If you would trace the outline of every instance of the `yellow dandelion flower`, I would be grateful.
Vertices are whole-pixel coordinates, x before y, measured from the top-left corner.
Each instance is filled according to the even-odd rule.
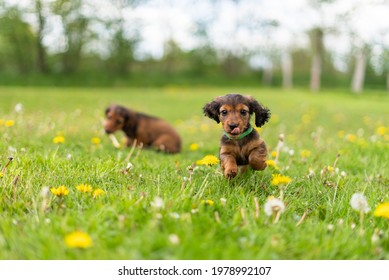
[[[272,150],[271,155],[274,159],[277,155],[277,152],[276,151],[273,151]]]
[[[332,172],[334,171],[334,168],[331,166],[327,166],[327,171]]]
[[[262,128],[258,127],[253,128],[259,133],[262,131]]]
[[[93,198],[96,198],[101,195],[105,194],[105,191],[101,189],[95,189],[93,192]]]
[[[291,178],[287,176],[284,176],[280,174],[272,174],[272,177],[271,184],[276,186],[281,185],[288,184],[291,180]]]
[[[4,176],[4,175],[1,171],[0,173],[0,178],[3,178]]]
[[[57,196],[67,196],[69,194],[69,190],[64,186],[60,186],[56,188],[54,187],[50,189],[51,193],[52,193]]]
[[[388,130],[387,128],[383,126],[380,126],[376,128],[376,134],[381,136],[385,135],[388,131]]]
[[[65,138],[62,136],[57,136],[53,138],[53,143],[58,144],[64,143],[65,142]]]
[[[211,206],[214,205],[214,201],[209,199],[205,200],[202,200],[201,203],[207,205]]]
[[[101,143],[101,139],[97,137],[93,137],[91,140],[92,144],[97,145],[99,145]]]
[[[386,203],[379,204],[376,208],[374,212],[374,216],[379,217],[383,217],[387,219],[389,219],[389,202],[384,202]]]
[[[357,140],[357,136],[353,134],[348,134],[346,138],[347,140],[347,141],[351,142],[355,142]]]
[[[199,145],[197,143],[194,143],[190,144],[189,148],[191,151],[195,151],[199,149]]]
[[[211,166],[219,163],[219,159],[213,155],[208,155],[206,156],[202,159],[197,161],[196,164],[199,165],[206,165]]]
[[[0,126],[3,126],[5,121],[2,119],[0,119]]]
[[[338,137],[340,138],[344,138],[345,134],[345,131],[343,130],[341,130],[337,132]]]
[[[92,191],[92,187],[89,185],[85,184],[81,184],[77,186],[76,185],[77,190],[83,193],[91,193]]]
[[[302,150],[300,154],[302,158],[307,158],[311,156],[311,152],[308,150]]]
[[[6,127],[10,127],[14,126],[15,123],[14,120],[7,120],[6,122],[5,120],[5,125]]]
[[[305,125],[306,124],[310,123],[312,118],[311,117],[309,114],[304,114],[302,117],[302,121]]]
[[[90,236],[86,233],[81,231],[76,231],[74,232],[69,234],[65,236],[65,243],[67,247],[72,248],[88,248],[92,246],[92,240]]]
[[[272,167],[276,169],[277,170],[279,169],[274,160],[269,159],[265,161],[267,162],[266,163],[268,167]]]

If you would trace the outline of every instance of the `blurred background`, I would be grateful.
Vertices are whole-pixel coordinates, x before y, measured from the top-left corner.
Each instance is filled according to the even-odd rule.
[[[0,85],[43,86],[164,86],[168,85],[197,86],[209,85],[227,86],[231,85],[280,87],[284,88],[305,87],[315,91],[325,88],[345,88],[357,93],[366,89],[389,90],[389,0],[278,0],[121,0],[0,0]]]

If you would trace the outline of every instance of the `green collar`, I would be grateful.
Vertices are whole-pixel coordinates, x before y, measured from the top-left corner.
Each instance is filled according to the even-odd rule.
[[[248,135],[253,131],[253,127],[251,125],[245,132],[236,137],[232,137],[225,132],[224,133],[224,134],[228,139],[233,140],[240,140],[247,136]]]

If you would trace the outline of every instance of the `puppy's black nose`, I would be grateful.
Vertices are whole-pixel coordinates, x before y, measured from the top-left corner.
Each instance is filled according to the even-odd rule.
[[[236,128],[237,127],[239,126],[236,124],[229,124],[229,128],[232,130]]]
[[[107,134],[111,134],[113,132],[109,131],[111,130],[105,129],[105,133]]]

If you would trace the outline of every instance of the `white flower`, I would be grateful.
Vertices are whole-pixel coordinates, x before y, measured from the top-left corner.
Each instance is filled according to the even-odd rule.
[[[164,207],[164,202],[162,198],[157,196],[157,198],[156,196],[152,202],[151,201],[151,206],[157,209],[160,209]]]
[[[273,216],[271,215],[276,214],[279,212],[281,213],[284,212],[285,208],[285,206],[283,202],[279,199],[273,197],[269,197],[267,201],[264,206],[264,210],[267,216]]]
[[[132,169],[133,168],[133,164],[130,162],[128,162],[126,166],[126,169],[127,171]]]
[[[178,245],[180,242],[180,237],[179,239],[178,235],[174,234],[170,234],[169,236],[169,240],[171,244],[176,245]]]
[[[348,174],[344,171],[341,171],[340,175],[343,177],[346,177],[347,175]]]
[[[171,218],[175,219],[179,219],[180,217],[180,215],[179,214],[175,212],[171,212],[170,215]]]
[[[14,109],[16,113],[21,113],[23,110],[23,105],[21,103],[17,103],[19,104],[16,104]]]
[[[227,199],[225,198],[220,198],[221,203],[224,207],[226,205]]]
[[[361,211],[365,213],[368,213],[370,210],[366,197],[361,193],[356,193],[352,195],[350,202],[351,207],[355,210],[357,211]]]
[[[290,156],[294,156],[295,151],[292,149],[290,150],[288,151],[290,152],[288,152]]]
[[[69,161],[70,160],[72,159],[72,154],[68,153],[66,157]]]

